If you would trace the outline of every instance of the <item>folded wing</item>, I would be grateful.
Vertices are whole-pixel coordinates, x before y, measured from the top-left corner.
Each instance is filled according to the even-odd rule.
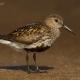
[[[8,34],[8,37],[15,41],[28,44],[31,44],[37,42],[40,38],[41,40],[43,36],[48,34],[45,33],[49,32],[49,30],[46,25],[42,25],[44,24],[37,22],[39,23],[35,23],[29,24],[23,27],[19,28],[12,32]]]

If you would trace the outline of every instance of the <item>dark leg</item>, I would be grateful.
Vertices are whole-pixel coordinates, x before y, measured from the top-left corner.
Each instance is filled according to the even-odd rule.
[[[34,63],[36,67],[36,71],[39,71],[39,68],[36,63],[36,53],[33,53],[33,55]]]
[[[48,71],[39,69],[39,66],[37,66],[36,61],[36,53],[33,53],[33,57],[35,66],[36,66],[36,70],[34,71],[42,73],[44,72],[46,72]]]
[[[27,66],[28,70],[27,68],[28,72],[30,72],[29,63],[29,55],[30,54],[26,53],[26,60]]]

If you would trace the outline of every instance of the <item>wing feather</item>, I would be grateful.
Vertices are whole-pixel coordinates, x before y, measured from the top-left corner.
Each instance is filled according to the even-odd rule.
[[[31,44],[36,42],[44,36],[47,31],[49,31],[47,27],[47,26],[44,25],[40,23],[31,23],[33,24],[29,24],[23,27],[19,28],[12,32],[8,34],[9,37],[14,40],[22,43]]]

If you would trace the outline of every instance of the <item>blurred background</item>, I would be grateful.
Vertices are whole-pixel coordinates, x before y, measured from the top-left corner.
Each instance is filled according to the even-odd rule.
[[[49,15],[50,14],[54,14],[54,13],[58,14],[62,16],[64,20],[64,24],[65,24],[71,28],[76,34],[76,36],[73,35],[66,31],[62,29],[60,30],[62,31],[61,36],[54,44],[52,48],[41,54],[38,54],[38,59],[37,61],[39,65],[45,65],[54,66],[55,68],[53,71],[57,68],[56,67],[60,70],[63,70],[64,72],[68,71],[73,70],[76,75],[75,71],[80,71],[80,0],[0,0],[0,34],[6,34],[19,27],[21,27],[25,25],[30,22],[37,21],[41,21],[45,19],[45,17]],[[0,44],[0,66],[13,65],[24,65],[26,64],[25,59],[25,52],[21,53],[22,52],[18,52],[11,48],[4,45]],[[48,59],[50,60],[47,60]],[[31,61],[32,63],[32,60]]]

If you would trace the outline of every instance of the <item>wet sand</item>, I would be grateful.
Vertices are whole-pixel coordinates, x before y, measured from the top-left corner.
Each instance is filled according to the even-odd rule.
[[[28,0],[1,0],[0,7],[0,34],[6,34],[17,28],[25,25],[28,23],[39,20],[41,21],[49,14],[56,13],[60,15],[64,18],[64,23],[70,27],[70,28],[74,30],[77,35],[75,36],[66,31],[62,29],[61,30],[62,32],[60,37],[49,50],[46,51],[41,53],[42,54],[37,54],[37,64],[41,67],[39,68],[44,69],[48,71],[44,73],[32,73],[28,74],[27,71],[27,69],[25,57],[25,52],[18,52],[11,48],[7,46],[0,44],[0,80],[80,80],[80,30],[79,32],[80,28],[80,3],[79,5],[80,1],[78,0],[65,0],[67,1],[61,0],[45,0],[43,1],[39,0],[31,1],[33,0],[26,1]],[[31,53],[30,56],[30,63],[33,64],[32,57]]]

